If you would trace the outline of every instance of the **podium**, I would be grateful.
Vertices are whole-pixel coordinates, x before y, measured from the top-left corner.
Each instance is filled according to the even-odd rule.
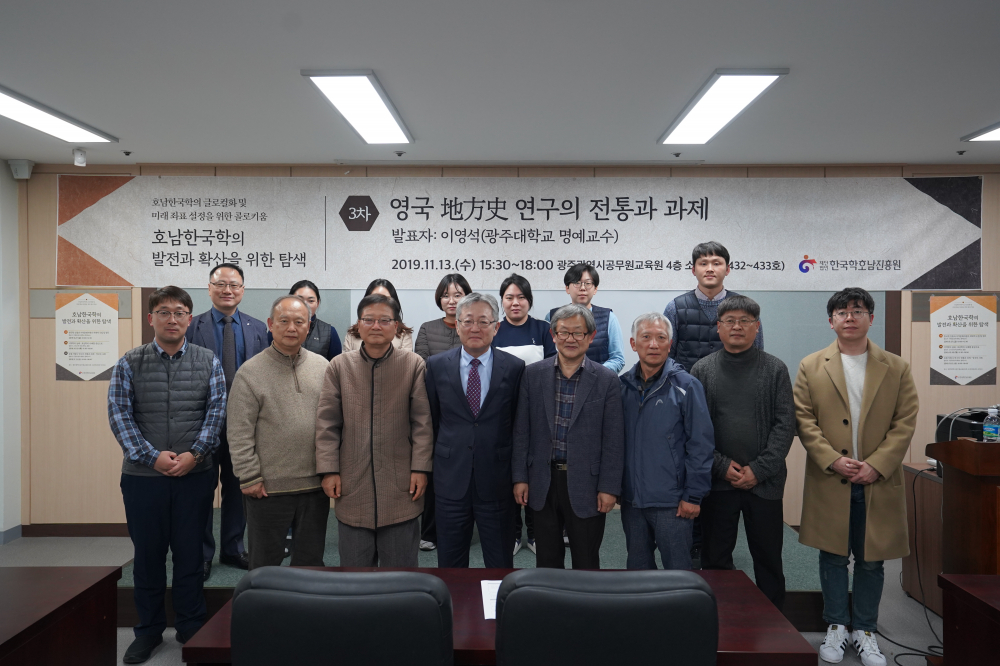
[[[942,463],[944,471],[942,571],[946,574],[1000,574],[1000,560],[997,555],[1000,544],[1000,443],[990,443],[967,440],[932,443],[926,446],[926,454]]]

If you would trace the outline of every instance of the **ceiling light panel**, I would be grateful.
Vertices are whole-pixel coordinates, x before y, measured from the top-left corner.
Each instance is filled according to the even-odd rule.
[[[0,85],[0,115],[71,143],[119,142],[117,138],[104,133],[31,99]]]
[[[997,123],[961,138],[961,141],[1000,141],[1000,123]]]
[[[326,71],[302,70],[302,75],[310,79],[367,144],[406,144],[412,142],[412,138],[375,75],[372,71]]]
[[[749,70],[718,69],[685,108],[660,139],[659,143],[672,145],[685,144],[705,144],[743,112],[748,106],[779,79],[788,73],[789,69]]]

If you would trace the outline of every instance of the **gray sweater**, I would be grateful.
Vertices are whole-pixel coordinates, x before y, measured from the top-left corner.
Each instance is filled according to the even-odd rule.
[[[727,392],[737,390],[754,391],[756,398],[758,441],[758,455],[748,463],[759,483],[750,492],[764,499],[776,500],[782,499],[787,472],[785,460],[796,432],[796,419],[790,379],[786,365],[778,358],[761,350],[759,355],[756,387],[720,386],[718,382],[720,356],[725,350],[720,350],[701,359],[692,367],[691,374],[703,384],[711,416],[714,421],[717,417],[718,402],[726,397]],[[715,450],[712,473],[715,480],[724,477],[732,459]]]
[[[429,321],[422,324],[419,330],[413,351],[425,360],[429,357],[444,352],[461,345],[456,328],[448,327],[443,318]]]

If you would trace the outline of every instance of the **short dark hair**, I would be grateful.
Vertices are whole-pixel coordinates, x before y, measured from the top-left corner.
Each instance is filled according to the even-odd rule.
[[[439,309],[443,310],[441,304],[441,300],[451,285],[455,285],[463,290],[463,295],[467,295],[473,291],[466,279],[460,273],[452,273],[444,276],[439,283],[435,291],[435,302]]]
[[[533,298],[530,284],[525,277],[513,273],[502,281],[500,288],[500,297],[502,301],[509,286],[514,285],[518,287],[528,301],[530,310],[533,305]]]
[[[871,315],[875,313],[875,303],[871,294],[862,288],[858,287],[850,287],[842,290],[834,294],[829,300],[827,304],[828,317],[832,317],[835,310],[841,309],[849,307],[852,302],[862,303]]]
[[[210,272],[210,280],[212,275],[218,270],[224,268],[232,269],[237,271],[240,276],[241,280],[245,281],[244,272],[240,266],[236,264],[227,262],[219,264],[213,268]]]
[[[595,287],[599,287],[599,274],[593,265],[581,262],[574,265],[569,268],[564,276],[564,285],[568,286],[571,284],[582,280],[583,273],[587,272],[593,282]]]
[[[760,308],[759,304],[749,297],[742,295],[732,295],[724,299],[719,305],[717,309],[717,319],[721,320],[724,315],[730,312],[741,311],[745,312],[755,319],[759,319],[760,313]]]
[[[293,284],[289,291],[289,295],[294,295],[300,288],[308,288],[314,292],[317,302],[321,302],[321,296],[318,288],[311,280],[304,279]]]
[[[171,285],[156,289],[150,296],[148,300],[148,309],[151,314],[161,303],[172,300],[180,302],[189,312],[193,310],[193,302],[188,292],[181,288]]]
[[[360,321],[363,311],[368,307],[378,304],[384,304],[389,305],[393,312],[394,319],[399,323],[401,318],[401,312],[399,304],[396,300],[381,294],[371,294],[363,298],[359,303],[357,310],[357,316]]]
[[[730,255],[727,249],[720,243],[713,241],[697,244],[692,252],[692,263],[695,264],[701,257],[716,256],[723,258],[728,266],[730,262]]]

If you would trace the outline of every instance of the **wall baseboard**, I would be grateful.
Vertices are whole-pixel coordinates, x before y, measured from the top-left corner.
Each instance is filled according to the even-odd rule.
[[[126,523],[70,523],[66,524],[34,524],[21,526],[21,536],[26,537],[129,537],[128,529]]]
[[[0,545],[4,545],[21,537],[22,535],[22,525],[18,525],[0,533]]]

